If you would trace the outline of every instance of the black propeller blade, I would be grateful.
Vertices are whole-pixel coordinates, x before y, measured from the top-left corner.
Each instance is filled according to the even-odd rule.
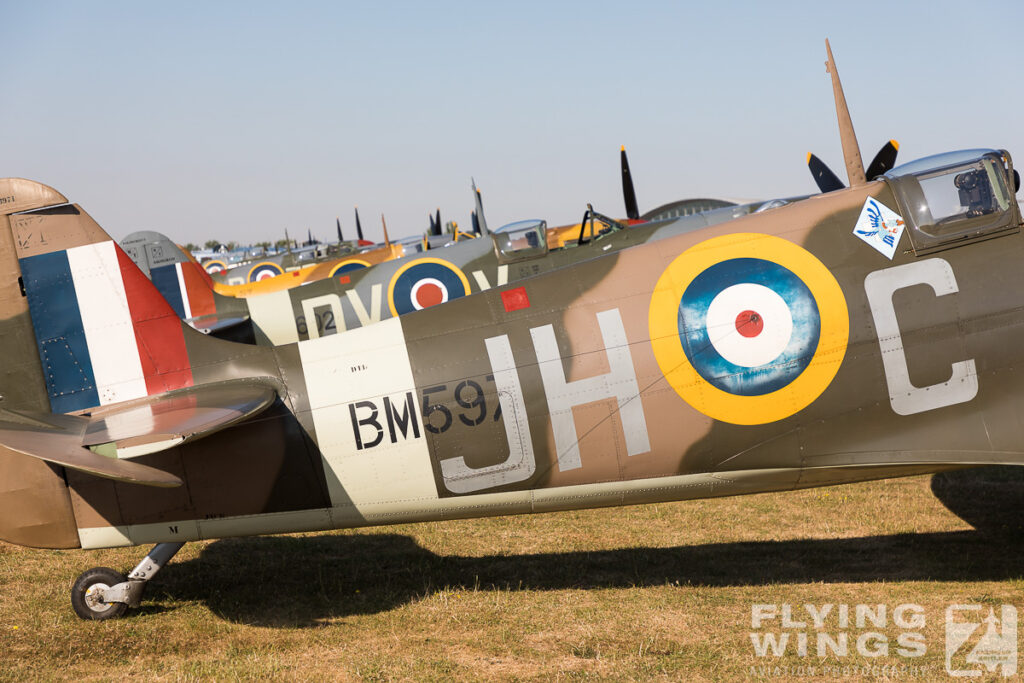
[[[356,206],[355,211],[355,218],[357,230],[357,237],[360,242],[366,241],[364,239],[358,212],[358,208]]]
[[[484,213],[482,203],[482,197],[481,193],[477,188],[474,181],[471,177],[471,184],[474,195],[475,206],[477,219],[480,229],[480,234],[489,234],[489,230]]]
[[[472,227],[474,234],[479,235],[481,234],[480,224],[479,223],[475,210],[471,212],[471,219]]]
[[[439,207],[436,211],[436,218],[434,222],[435,225],[436,235],[442,235],[442,227],[441,220],[440,211]]]
[[[428,214],[429,224],[428,235],[436,235],[435,228],[435,223],[434,219],[433,214]]]
[[[846,186],[832,170],[820,159],[812,153],[808,153],[807,164],[817,185],[822,193],[830,192],[835,190],[844,189]],[[889,140],[878,152],[866,170],[865,175],[868,180],[872,180],[890,170],[894,167],[899,145],[896,140]]]
[[[639,211],[633,183],[624,146],[622,146],[620,152],[623,192],[627,218],[635,220],[639,218]]]
[[[812,153],[808,153],[807,163],[817,185],[822,193],[825,193],[845,188],[845,185],[827,165]]]
[[[899,143],[895,140],[889,140],[878,152],[866,170],[865,175],[868,180],[872,180],[892,169],[895,165],[896,158],[898,153]]]
[[[337,234],[339,243],[343,242],[344,240],[342,233],[342,229],[340,223],[340,217],[336,217]]]

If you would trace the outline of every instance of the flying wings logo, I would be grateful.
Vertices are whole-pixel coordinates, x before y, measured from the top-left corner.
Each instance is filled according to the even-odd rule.
[[[873,198],[869,197],[866,201],[853,231],[855,235],[891,260],[894,256],[905,227],[905,223],[901,216]]]
[[[845,354],[849,329],[848,311],[841,289],[826,267],[810,253],[781,238],[751,233],[714,238],[694,246],[675,259],[660,277],[650,306],[649,323],[653,349],[661,370],[677,393],[695,409],[717,420],[737,424],[761,424],[784,419],[812,403],[830,384]]]

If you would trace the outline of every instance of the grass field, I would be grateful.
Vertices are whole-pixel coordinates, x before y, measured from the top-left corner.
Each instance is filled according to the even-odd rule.
[[[189,544],[148,588],[143,607],[118,621],[89,623],[76,619],[68,603],[68,588],[80,571],[99,564],[127,572],[143,556],[144,549],[50,552],[0,545],[0,679],[177,680],[268,678],[290,680],[731,680],[762,677],[789,681],[785,667],[844,667],[849,680],[944,680],[944,609],[953,602],[1024,608],[1024,546],[1019,537],[1024,485],[1014,470],[969,470],[954,473],[795,492],[623,508]],[[832,635],[845,630],[851,638],[848,656],[819,659],[816,654],[757,657],[751,641],[753,604],[791,604],[796,619],[806,605],[854,605],[914,603],[923,607],[925,655],[911,658],[895,654],[899,629],[890,615],[884,627],[840,628],[833,618],[824,629]],[[889,655],[870,657],[856,651],[852,641],[867,631],[877,631],[889,641]],[[777,620],[758,631],[782,632]],[[979,680],[1005,680],[987,670]]]

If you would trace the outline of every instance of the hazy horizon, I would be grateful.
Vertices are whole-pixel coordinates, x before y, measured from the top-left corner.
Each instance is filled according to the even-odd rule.
[[[954,148],[1004,147],[1024,158],[1021,80],[1011,38],[998,31],[1024,22],[1023,3],[865,2],[836,7],[815,3],[726,2],[715,7],[668,2],[604,3],[303,3],[293,6],[258,3],[173,4],[41,2],[8,5],[0,34],[6,49],[3,175],[27,177],[52,186],[83,207],[117,239],[136,230],[159,230],[178,242],[273,242],[285,236],[333,238],[338,215],[347,237],[355,235],[353,207],[358,205],[366,237],[379,240],[382,212],[393,238],[422,233],[435,210],[469,228],[472,176],[482,190],[489,225],[542,217],[553,225],[578,221],[588,201],[608,215],[623,215],[618,156],[620,145],[627,147],[641,211],[684,197],[768,198],[816,192],[804,158],[812,150],[845,178],[825,57],[824,38],[830,38],[866,162],[889,137],[900,141],[900,162]]]

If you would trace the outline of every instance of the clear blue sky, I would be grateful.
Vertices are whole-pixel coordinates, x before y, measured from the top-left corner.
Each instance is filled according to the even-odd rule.
[[[901,161],[955,148],[1007,147],[1024,168],[1024,72],[1019,44],[1024,12],[1021,0],[958,2],[523,2],[509,2],[6,2],[0,32],[3,47],[0,175],[28,177],[51,185],[85,207],[116,239],[138,229],[156,229],[181,242],[270,240],[307,231],[331,238],[336,214],[351,235],[355,204],[371,237],[378,237],[380,214],[385,213],[392,236],[420,233],[434,208],[467,226],[472,205],[470,175],[481,186],[490,225],[537,216],[555,224],[577,221],[588,201],[605,214],[623,215],[617,150],[626,144],[642,210],[690,195],[763,198],[812,192],[815,188],[803,160],[812,149],[845,178],[824,57],[824,38],[830,37],[866,162],[890,136],[901,142]]]

